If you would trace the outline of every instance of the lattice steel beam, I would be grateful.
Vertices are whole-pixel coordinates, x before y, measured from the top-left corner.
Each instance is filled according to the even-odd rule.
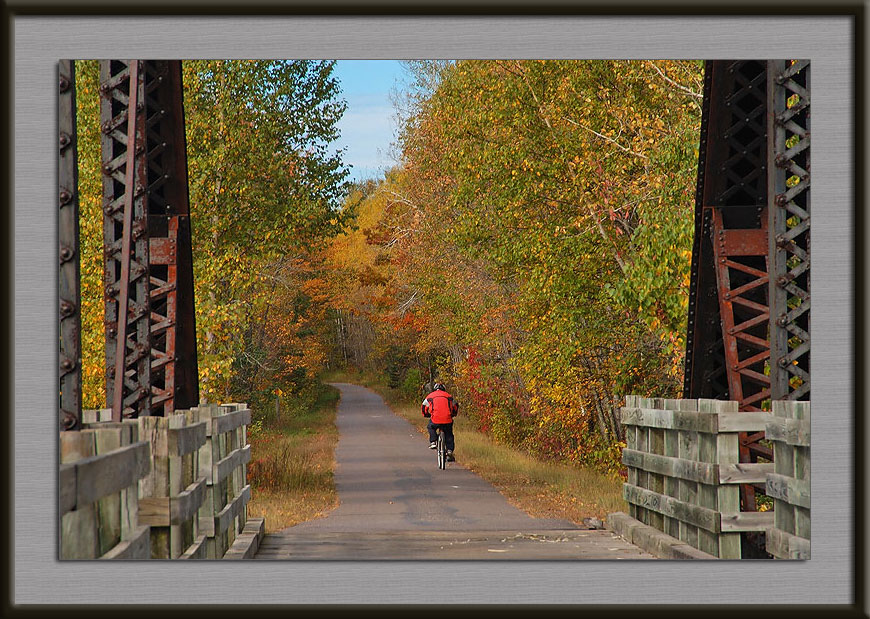
[[[810,400],[810,77],[810,61],[770,61],[768,69],[769,121],[768,133],[773,136],[773,144],[768,156],[770,205],[769,212],[771,234],[770,238],[771,274],[770,284],[771,312],[772,399]]]
[[[146,109],[147,115],[148,225],[150,243],[151,364],[152,414],[169,414],[177,408],[187,408],[198,405],[198,373],[196,353],[191,236],[188,197],[187,165],[180,61],[147,61],[145,67],[147,84],[159,84],[153,90],[147,89]]]
[[[767,62],[751,61],[709,61],[705,68],[705,92],[696,202],[696,236],[693,254],[688,343],[684,389],[685,397],[737,400],[740,411],[759,410],[770,396],[769,360],[768,247],[767,186]],[[759,456],[772,459],[771,450],[760,443],[764,433],[740,433],[740,462],[755,462]],[[744,510],[755,510],[755,487],[746,484],[740,489]]]
[[[75,430],[81,428],[81,349],[79,212],[77,153],[76,102],[74,64],[73,60],[60,60],[59,65],[59,209],[58,231],[59,235],[59,287],[60,339],[59,362],[60,390],[60,430]]]
[[[106,329],[107,394],[115,417],[166,414],[198,404],[192,264],[180,61],[111,61],[101,62],[103,141],[104,229],[106,288]]]
[[[109,60],[100,62],[103,183],[105,303],[107,378],[106,382],[107,400],[111,407],[113,420],[147,414],[150,407],[150,301],[148,291],[148,244],[147,233],[145,144],[144,79],[140,61]]]

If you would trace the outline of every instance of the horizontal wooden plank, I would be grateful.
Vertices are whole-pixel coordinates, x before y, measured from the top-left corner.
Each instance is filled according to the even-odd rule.
[[[719,483],[724,484],[763,483],[766,481],[766,475],[774,471],[774,463],[735,463],[737,464],[723,465],[719,465]]]
[[[195,424],[190,425],[179,428],[170,428],[168,431],[168,451],[170,455],[177,456],[183,456],[198,450],[206,441],[206,422],[200,422]]]
[[[170,524],[180,524],[188,520],[196,515],[205,498],[206,479],[201,477],[189,486],[176,497],[170,498]]]
[[[633,504],[702,528],[717,534],[720,529],[720,515],[717,511],[684,502],[677,499],[626,483],[623,486],[623,495],[626,501]]]
[[[101,498],[117,492],[132,485],[150,472],[150,446],[148,442],[141,441],[112,451],[102,455],[92,456],[75,462],[76,472],[76,506],[92,503]]]
[[[810,422],[805,420],[790,419],[775,417],[765,425],[765,434],[767,439],[775,441],[783,442],[789,445],[804,446],[810,446],[811,433],[810,432]]]
[[[242,531],[222,558],[226,560],[242,560],[254,558],[265,534],[264,523],[264,518],[259,518],[255,519],[248,519]]]
[[[755,412],[719,413],[718,426],[719,433],[728,432],[758,432],[765,431],[766,425],[773,417],[769,412],[759,411]]]
[[[76,487],[76,468],[74,463],[69,464],[61,464],[60,467],[58,480],[59,496],[59,508],[61,516],[74,509],[76,505],[77,488]]]
[[[243,425],[249,425],[251,421],[251,412],[248,408],[223,415],[212,417],[210,421],[209,436],[213,436],[217,434],[223,434]]]
[[[150,553],[150,526],[139,526],[133,533],[130,539],[122,541],[100,557],[100,559],[113,560],[146,560],[151,558]]]
[[[792,418],[797,419],[809,419],[811,405],[810,401],[781,400],[773,400],[772,403],[773,414],[778,417]]]
[[[202,477],[188,487],[176,497],[144,497],[139,499],[139,514],[138,518],[140,523],[152,526],[165,526],[181,524],[195,516],[202,505],[205,498],[206,479]]]
[[[90,409],[86,410],[82,410],[82,423],[85,424],[95,423],[111,421],[112,419],[111,413],[112,413],[111,409]]]
[[[250,484],[243,487],[238,496],[214,517],[215,525],[215,535],[223,533],[230,525],[235,517],[240,513],[242,508],[250,501],[251,489]]]
[[[169,497],[140,497],[138,503],[138,523],[154,526],[169,526],[170,522],[170,501]]]
[[[721,532],[726,533],[756,531],[765,531],[773,526],[774,522],[774,515],[772,511],[766,512],[746,512],[727,514],[721,514]]]
[[[718,432],[717,413],[704,413],[688,411],[676,411],[640,408],[621,408],[620,413],[620,418],[623,425],[628,425],[688,431],[696,431],[706,433],[714,433]]]
[[[207,558],[207,537],[204,535],[200,535],[178,558],[184,560],[201,560]]]
[[[789,540],[789,559],[811,559],[811,544],[810,540],[805,538],[794,535],[792,535]]]
[[[811,489],[809,482],[774,473],[769,473],[766,479],[766,494],[772,497],[800,507],[811,508],[811,499],[810,495]]]
[[[220,460],[213,468],[212,479],[210,482],[213,485],[221,482],[239,466],[242,466],[250,461],[250,445],[246,445],[245,447],[234,450],[226,457]]]
[[[766,534],[766,550],[775,557],[779,559],[797,559],[802,560],[811,558],[810,547],[810,540],[802,538],[776,528],[770,528]]]
[[[673,457],[647,453],[625,448],[623,452],[623,463],[629,466],[637,468],[645,471],[682,479],[713,485],[718,482],[718,465]]]

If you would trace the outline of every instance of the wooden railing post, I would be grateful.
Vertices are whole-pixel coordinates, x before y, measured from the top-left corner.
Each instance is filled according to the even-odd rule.
[[[140,483],[140,519],[152,526],[151,543],[152,558],[168,559],[185,558],[205,558],[204,536],[199,530],[198,512],[205,498],[206,479],[199,475],[199,451],[206,439],[206,424],[198,421],[189,411],[178,411],[174,414],[163,417],[147,416],[138,418],[141,434],[150,440],[152,447],[152,473]]]
[[[774,443],[774,472],[768,475],[766,481],[766,493],[774,499],[774,523],[766,538],[767,551],[779,559],[810,559],[810,517],[810,402],[798,401],[773,401],[774,417],[766,428],[766,437]]]
[[[234,403],[226,405],[206,405],[195,409],[206,424],[207,440],[200,452],[200,470],[206,481],[205,500],[199,512],[199,524],[206,536],[208,558],[222,559],[246,524],[246,507],[251,495],[251,488],[246,482],[245,467],[250,458],[250,447],[246,441],[246,427],[251,422],[251,413],[245,404]]]

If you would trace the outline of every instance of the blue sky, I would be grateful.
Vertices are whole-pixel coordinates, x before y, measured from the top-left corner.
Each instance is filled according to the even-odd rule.
[[[347,147],[343,159],[352,166],[350,179],[357,180],[381,176],[384,170],[392,167],[395,163],[390,154],[390,144],[395,141],[396,130],[393,105],[390,99],[390,92],[397,82],[401,82],[404,74],[399,62],[394,60],[337,60],[333,74],[338,78],[342,90],[341,95],[347,102],[347,109],[339,124],[342,136],[337,143],[338,148]]]

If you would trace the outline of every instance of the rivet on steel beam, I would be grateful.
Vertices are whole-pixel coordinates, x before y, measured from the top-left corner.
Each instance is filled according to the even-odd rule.
[[[136,110],[140,112],[145,110],[145,106],[144,102],[141,101],[137,103]]]
[[[720,258],[720,262],[721,264],[725,264],[726,262],[726,258],[722,257],[724,258]]]
[[[785,358],[781,358],[780,360],[779,358],[778,365],[781,367],[786,367],[788,364],[788,360]]]
[[[786,195],[784,194],[777,194],[774,201],[776,205],[781,207],[786,205],[787,201]]]
[[[60,362],[60,367],[62,370],[69,371],[75,367],[73,361],[68,358],[63,358]]]
[[[731,298],[731,294],[729,293],[725,293],[724,296],[725,299],[727,300]]]
[[[61,149],[65,148],[71,143],[71,139],[69,135],[63,132],[59,136],[59,144]]]
[[[66,246],[62,246],[60,250],[60,259],[62,263],[70,260],[74,256],[74,252],[70,247]]]
[[[145,150],[144,145],[140,144],[137,144],[135,151],[137,155],[138,154],[141,155],[144,151]]]
[[[734,364],[731,366],[733,371],[737,371],[739,368],[740,367],[736,364]]]
[[[114,338],[117,334],[117,330],[114,326],[110,326],[107,330],[106,332],[107,334],[110,338]]]
[[[60,76],[59,83],[59,91],[62,93],[66,92],[70,86],[70,81],[64,76]]]
[[[60,206],[64,206],[70,202],[72,198],[72,194],[66,189],[61,189],[59,196]]]
[[[101,125],[101,129],[104,134],[110,134],[112,130],[112,126],[110,121],[107,121]]]
[[[75,427],[76,423],[76,419],[74,415],[68,411],[64,411],[62,424],[65,430],[69,430],[74,427]]]
[[[114,377],[114,376],[116,372],[114,366],[111,366],[107,368],[107,375],[110,377]]]
[[[736,331],[735,332],[735,328],[730,328],[728,331],[728,333],[733,335]]]
[[[111,174],[112,170],[112,168],[110,164],[104,164],[101,168],[102,172],[106,175],[107,175]]]
[[[60,304],[60,312],[61,316],[65,317],[69,317],[75,313],[75,305],[71,302],[67,300],[62,300]]]

